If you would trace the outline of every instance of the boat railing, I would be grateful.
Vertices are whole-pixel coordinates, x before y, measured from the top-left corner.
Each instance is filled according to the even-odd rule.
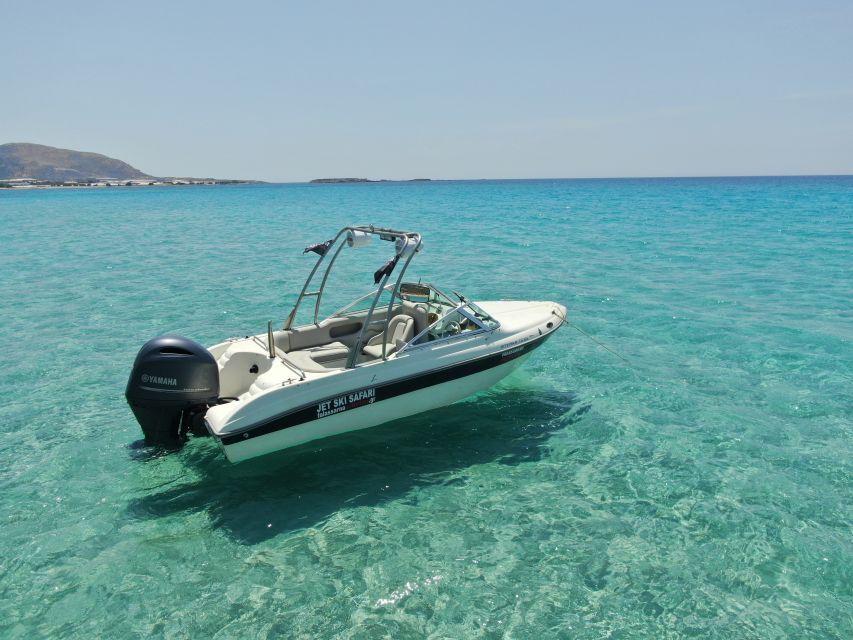
[[[265,342],[258,336],[252,336],[253,341],[271,354],[275,354],[275,358],[277,359],[289,369],[298,375],[303,381],[306,377],[306,372],[299,367],[288,360],[280,349],[275,345],[274,341],[271,343]]]
[[[306,378],[306,374],[304,370],[299,367],[288,360],[283,354],[279,353],[279,351],[276,347],[276,354],[279,360],[288,368],[293,371],[303,380]]]

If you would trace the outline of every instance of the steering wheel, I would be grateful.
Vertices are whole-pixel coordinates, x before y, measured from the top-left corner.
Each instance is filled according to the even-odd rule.
[[[450,321],[445,327],[444,334],[448,336],[456,335],[461,332],[461,326],[459,322],[455,321]]]

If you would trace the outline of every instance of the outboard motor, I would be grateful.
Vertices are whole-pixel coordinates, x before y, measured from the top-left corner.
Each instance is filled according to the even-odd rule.
[[[217,403],[219,392],[219,377],[217,364],[212,354],[202,346],[194,341],[178,335],[163,335],[146,342],[137,355],[126,389],[126,399],[142,429],[147,444],[175,447],[183,442],[192,422],[197,427],[201,426],[201,419],[209,406]]]

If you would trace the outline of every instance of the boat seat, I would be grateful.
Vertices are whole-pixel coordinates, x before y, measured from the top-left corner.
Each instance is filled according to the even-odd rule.
[[[409,301],[404,301],[402,304],[402,312],[412,317],[414,321],[414,334],[416,335],[420,333],[428,327],[428,314],[426,308],[423,304],[416,304]]]
[[[386,356],[389,355],[406,344],[414,335],[414,330],[415,320],[410,315],[400,314],[391,318],[388,324],[387,335],[388,340],[385,351]],[[363,354],[376,358],[382,358],[382,343],[384,332],[378,334],[370,339],[362,350]]]
[[[285,358],[297,367],[306,372],[324,373],[331,369],[345,367],[350,349],[341,342],[333,342],[327,344],[291,351],[285,354]]]
[[[308,352],[313,360],[317,362],[325,362],[342,358],[346,358],[349,353],[349,348],[341,342],[337,341],[326,344],[319,345],[302,349],[299,351]]]

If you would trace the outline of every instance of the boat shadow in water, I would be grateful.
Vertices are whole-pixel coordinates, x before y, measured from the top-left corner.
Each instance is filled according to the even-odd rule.
[[[255,544],[285,531],[315,526],[340,510],[400,499],[417,500],[417,489],[431,485],[465,484],[465,468],[491,462],[514,465],[542,459],[550,436],[579,420],[590,407],[579,405],[575,393],[515,388],[484,393],[471,400],[357,432],[287,450],[238,465],[231,465],[211,441],[191,443],[179,456],[188,473],[166,487],[132,500],[128,507],[131,517],[148,518],[207,511],[214,526],[221,528],[241,544]]]

